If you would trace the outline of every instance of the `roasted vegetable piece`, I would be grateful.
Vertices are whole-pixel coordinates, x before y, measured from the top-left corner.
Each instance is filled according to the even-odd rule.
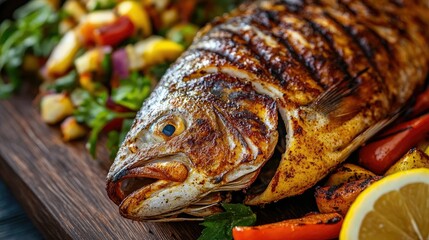
[[[352,182],[358,180],[366,179],[375,176],[375,174],[359,166],[353,164],[347,163],[346,163],[341,166],[334,172],[330,175],[325,185],[329,186],[338,185],[344,183]]]
[[[71,116],[67,118],[61,123],[61,130],[63,137],[64,141],[69,141],[77,139],[82,137],[86,135],[87,133],[87,129],[82,125],[81,125],[77,122],[75,117]]]
[[[295,240],[293,239],[302,240],[312,240],[310,239],[319,240],[337,238],[339,234],[343,220],[343,217],[337,213],[330,213],[326,214],[316,214],[308,215],[298,219],[291,219],[275,223],[251,227],[235,227],[233,230],[233,238],[236,240],[271,240],[284,239]]]
[[[133,22],[126,16],[119,17],[115,22],[99,28],[94,31],[95,42],[100,45],[107,45],[112,46],[116,45],[127,38],[133,35],[135,28]]]
[[[47,73],[52,76],[53,75],[62,75],[72,66],[73,60],[77,52],[81,45],[76,32],[71,30],[64,35],[57,46],[54,49],[47,62],[46,67]]]
[[[73,113],[74,109],[73,105],[70,99],[67,95],[63,93],[57,94],[51,94],[43,96],[41,100],[40,106],[41,110],[41,114],[43,121],[49,124],[53,124],[57,123]]]
[[[408,151],[404,156],[391,167],[389,169],[385,174],[385,175],[389,175],[397,172],[402,171],[408,170],[416,168],[429,168],[429,157],[425,153],[418,149],[414,148]]]
[[[347,212],[351,205],[359,194],[371,184],[380,179],[380,176],[375,176],[363,180],[359,180],[348,183],[332,186],[320,187],[316,188],[315,197],[318,208],[321,213],[328,213],[337,212],[344,216]]]
[[[429,113],[420,117],[404,123],[397,125],[386,131],[376,139],[360,149],[359,154],[359,161],[361,165],[377,174],[384,174],[387,170],[390,167],[412,147],[416,145],[420,141],[425,138],[426,134],[429,133]]]

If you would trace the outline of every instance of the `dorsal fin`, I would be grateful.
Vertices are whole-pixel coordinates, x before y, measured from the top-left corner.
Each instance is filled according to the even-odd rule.
[[[336,112],[337,109],[339,109],[344,98],[351,95],[355,93],[361,84],[359,77],[369,70],[369,68],[365,68],[357,73],[354,77],[346,77],[340,81],[333,85],[312,102],[309,107],[315,111],[322,114],[327,116],[331,114],[334,110],[336,113],[335,117],[341,117],[348,114],[354,111],[350,109],[346,111],[342,111]]]

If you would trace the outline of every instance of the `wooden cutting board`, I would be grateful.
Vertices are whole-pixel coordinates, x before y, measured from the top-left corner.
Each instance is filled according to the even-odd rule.
[[[9,100],[0,101],[0,176],[6,183],[44,236],[49,239],[179,239],[196,239],[200,234],[202,229],[197,222],[161,223],[147,223],[137,222],[122,218],[119,214],[118,207],[108,199],[105,189],[105,177],[110,163],[105,150],[98,153],[99,161],[91,158],[84,147],[84,142],[64,143],[56,126],[48,126],[42,122],[38,111],[33,101],[34,95],[25,91]],[[302,196],[288,199],[263,207],[255,207],[258,217],[258,223],[274,222],[287,218],[301,216],[310,211],[316,210],[312,190]]]
[[[202,230],[196,222],[169,223],[141,223],[122,218],[119,214],[117,206],[108,199],[105,190],[106,162],[92,159],[84,148],[83,141],[65,145],[56,127],[49,127],[42,122],[38,112],[32,102],[32,96],[23,94],[6,101],[0,101],[0,175],[23,206],[37,226],[47,238],[62,239],[196,239]],[[100,156],[108,161],[107,157]]]

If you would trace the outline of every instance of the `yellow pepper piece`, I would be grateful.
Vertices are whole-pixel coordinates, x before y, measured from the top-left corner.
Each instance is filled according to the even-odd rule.
[[[184,50],[183,46],[175,42],[168,40],[163,39],[161,40],[155,41],[148,45],[146,51],[143,52],[143,57],[145,64],[145,66],[152,65],[160,63],[167,61],[173,61],[177,59]]]
[[[103,54],[101,49],[96,48],[91,50],[90,50],[75,60],[74,64],[79,74],[81,74],[92,71],[95,71],[101,68],[102,54]]]
[[[125,16],[129,17],[129,18],[137,28],[141,28],[143,31],[144,36],[150,36],[152,31],[150,19],[146,11],[140,3],[133,1],[123,1],[118,4],[116,8],[117,12],[120,16]]]
[[[61,75],[65,73],[69,69],[73,62],[74,57],[81,45],[76,33],[73,31],[68,31],[62,38],[56,47],[55,47],[46,64],[46,70],[49,75]]]

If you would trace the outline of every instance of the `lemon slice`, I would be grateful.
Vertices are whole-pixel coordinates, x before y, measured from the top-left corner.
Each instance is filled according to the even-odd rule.
[[[429,169],[421,168],[396,173],[388,176],[373,184],[369,188],[362,192],[352,205],[345,218],[343,226],[340,235],[340,240],[369,239],[387,239],[391,240],[400,239],[429,239]]]

